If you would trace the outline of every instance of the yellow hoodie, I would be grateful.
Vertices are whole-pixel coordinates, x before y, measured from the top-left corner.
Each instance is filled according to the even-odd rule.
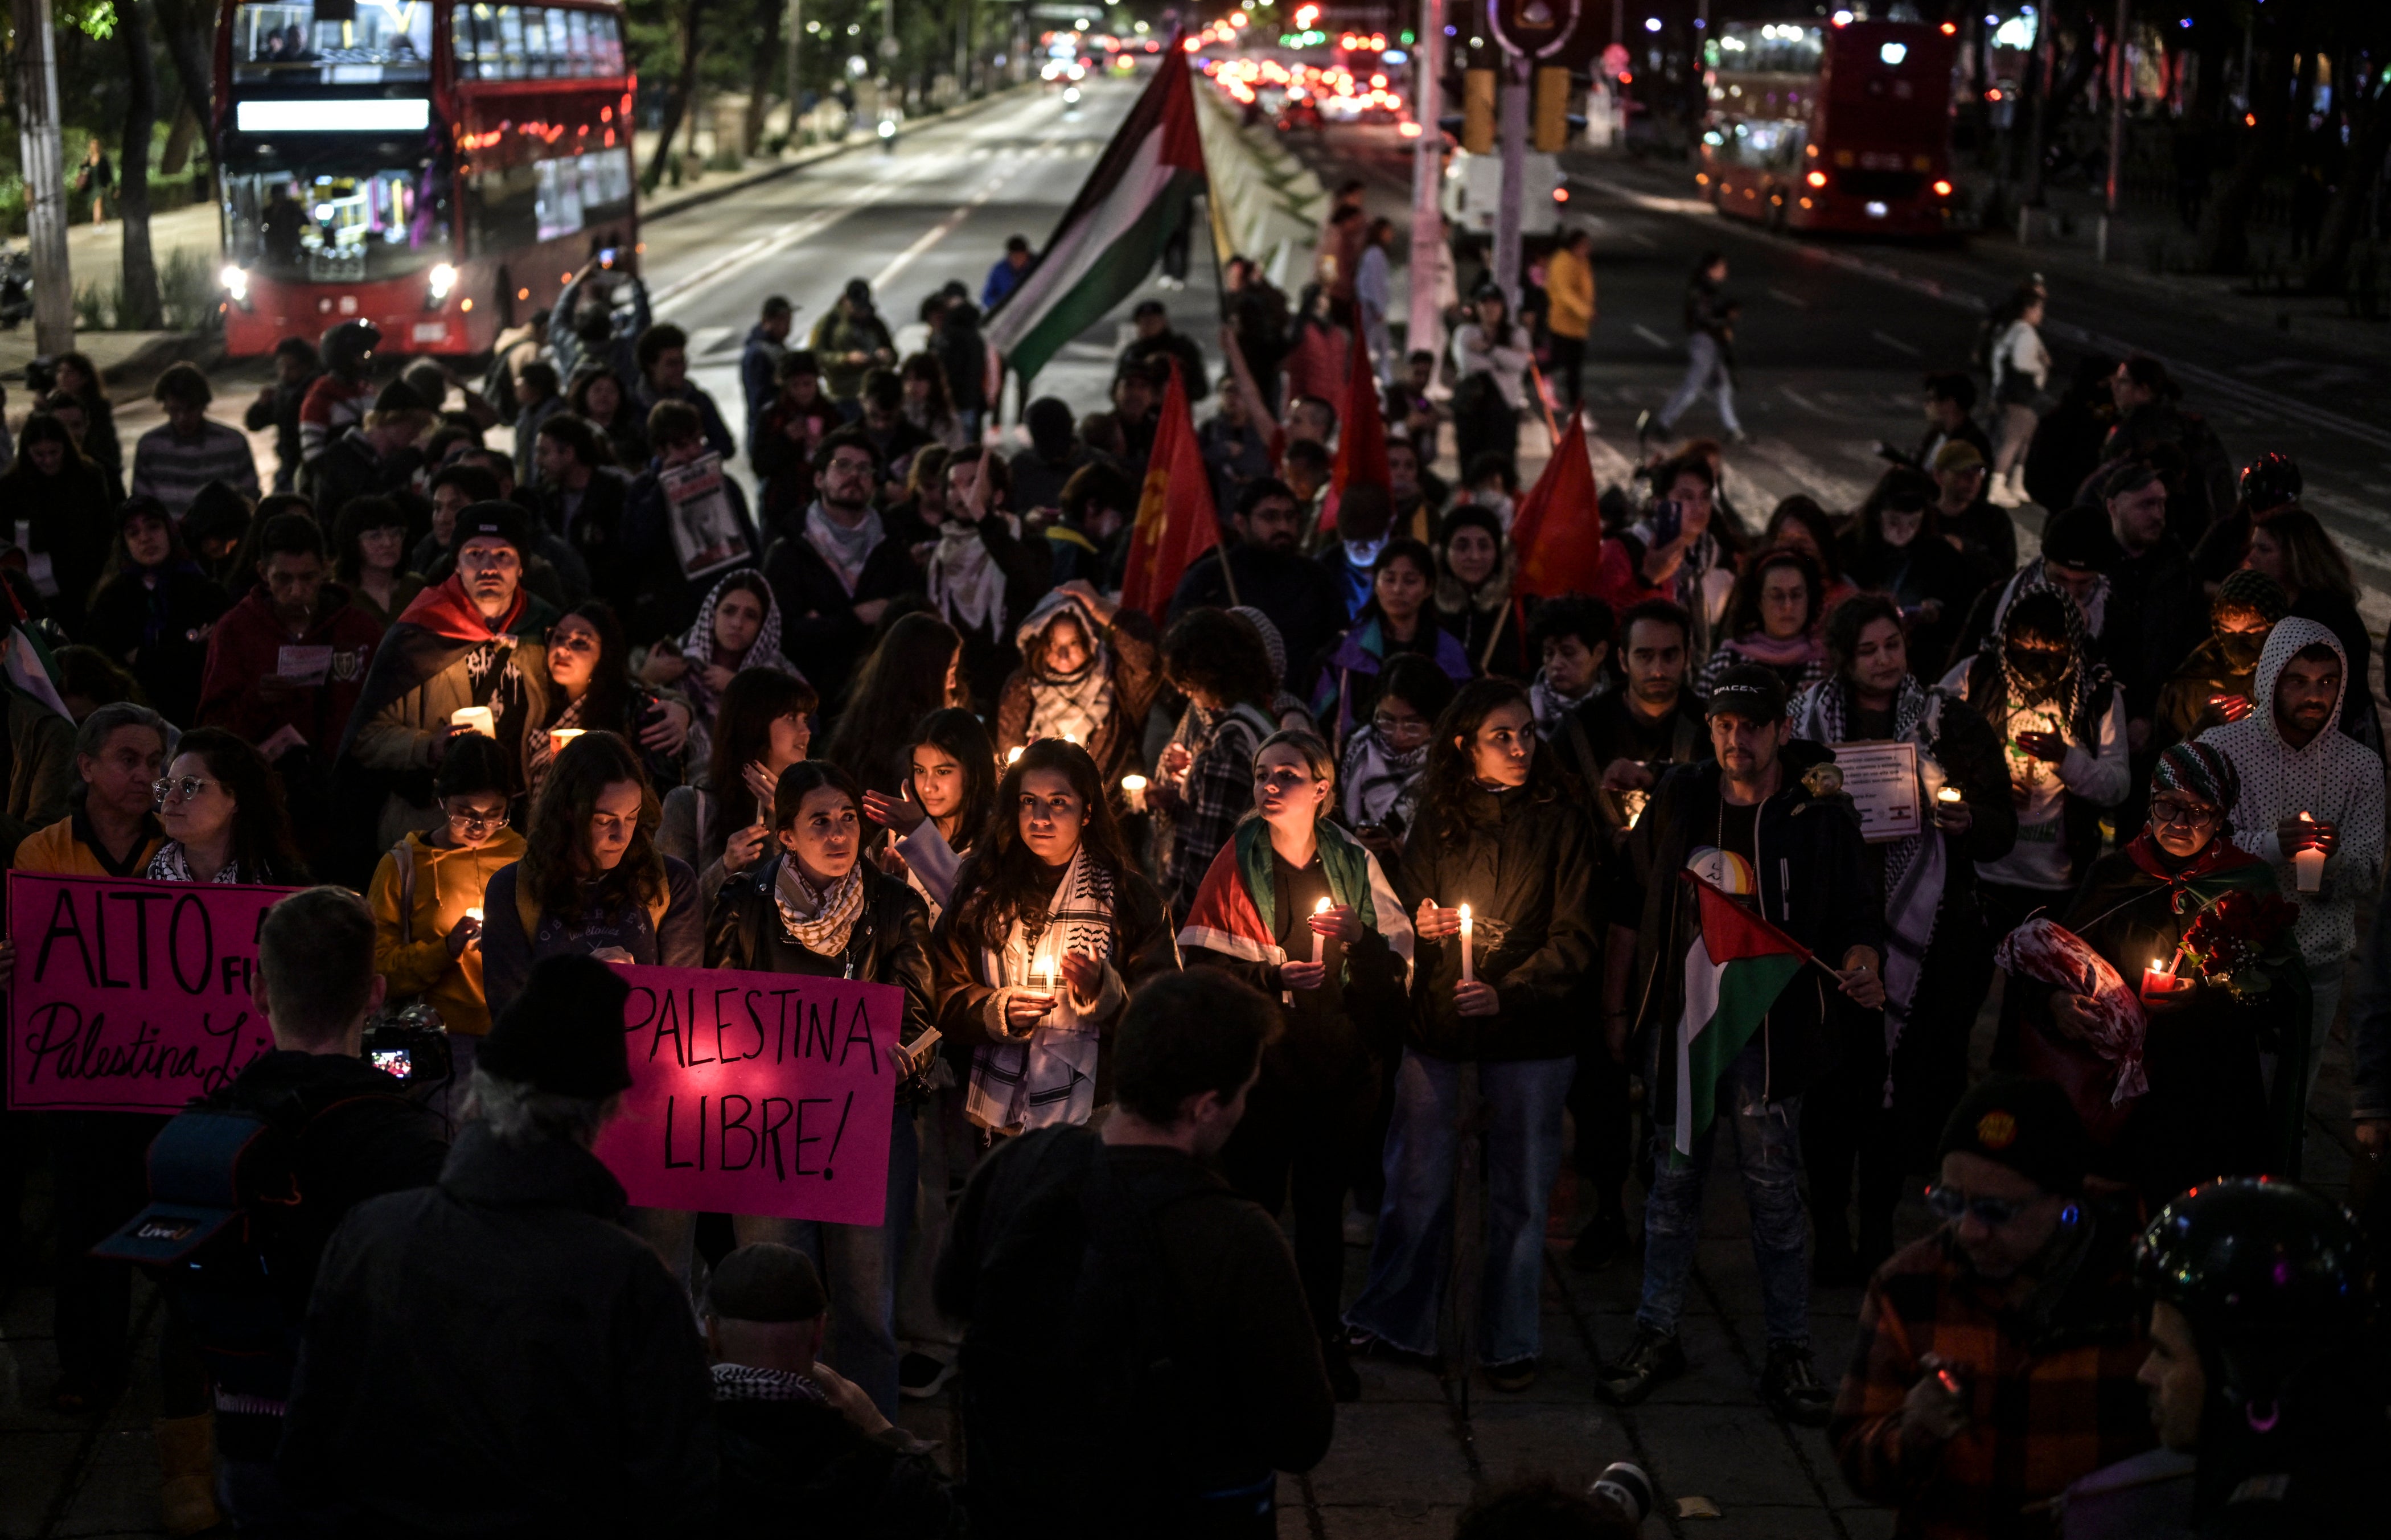
[[[449,1031],[479,1037],[490,1031],[480,949],[472,946],[452,961],[446,938],[471,908],[480,908],[488,881],[499,869],[521,859],[526,847],[522,835],[508,827],[481,848],[450,849],[435,847],[422,833],[408,833],[403,848],[413,868],[411,944],[402,923],[400,851],[385,852],[369,886],[368,900],[376,924],[375,964],[394,1001],[420,995],[437,1011]]]

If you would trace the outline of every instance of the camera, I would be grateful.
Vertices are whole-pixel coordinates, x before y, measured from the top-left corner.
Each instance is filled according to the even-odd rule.
[[[361,1055],[368,1065],[413,1087],[448,1079],[452,1069],[452,1055],[446,1031],[436,1027],[399,1024],[374,1026],[365,1034]]]
[[[1655,1501],[1655,1495],[1649,1477],[1639,1466],[1629,1462],[1613,1462],[1599,1473],[1589,1489],[1589,1496],[1600,1500],[1606,1499],[1638,1524],[1649,1514]]]

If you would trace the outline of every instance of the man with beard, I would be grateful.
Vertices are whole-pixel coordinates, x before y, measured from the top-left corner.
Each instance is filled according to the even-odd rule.
[[[1630,828],[1656,781],[1673,764],[1690,763],[1708,756],[1707,733],[1700,706],[1686,685],[1690,622],[1684,611],[1669,600],[1649,600],[1630,608],[1618,624],[1618,665],[1626,687],[1603,692],[1574,709],[1555,738],[1595,797],[1597,813],[1616,836]]]
[[[2154,748],[2198,736],[2211,728],[2243,719],[2252,710],[2255,670],[2268,633],[2287,611],[2287,600],[2275,580],[2251,568],[2228,573],[2211,606],[2211,635],[2195,648],[2160,692],[2153,724]]]
[[[1207,552],[1184,572],[1167,614],[1170,622],[1196,607],[1230,608],[1241,603],[1260,611],[1277,627],[1293,666],[1306,666],[1342,627],[1344,606],[1329,569],[1299,551],[1304,523],[1294,491],[1283,481],[1266,477],[1247,483],[1231,522],[1237,540]]]
[[[481,731],[456,718],[467,707],[485,707],[514,786],[522,788],[524,731],[546,718],[549,680],[543,639],[557,612],[522,588],[523,567],[533,548],[528,513],[513,502],[490,501],[470,505],[459,513],[452,538],[456,570],[444,581],[422,591],[385,633],[373,658],[341,749],[342,827],[363,822],[378,843],[369,849],[347,853],[369,871],[371,849],[387,848],[405,828],[420,827],[432,802],[431,775],[457,734]]]
[[[838,700],[872,628],[878,625],[892,597],[921,586],[919,575],[901,542],[890,542],[872,498],[882,461],[862,432],[851,426],[828,434],[815,451],[816,497],[796,531],[773,541],[762,569],[778,600],[784,621],[784,652],[806,659],[806,671],[826,700]]]

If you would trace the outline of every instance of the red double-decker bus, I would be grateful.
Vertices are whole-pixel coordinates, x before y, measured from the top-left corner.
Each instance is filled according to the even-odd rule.
[[[1949,168],[1950,98],[1957,29],[1947,24],[1806,20],[1717,22],[1704,50],[1708,108],[1698,181],[1722,214],[1761,220],[1781,228],[1924,236],[1943,233],[1950,225],[1954,189]]]
[[[314,336],[344,318],[372,321],[391,353],[475,354],[487,350],[499,330],[552,302],[575,273],[596,260],[634,267],[637,238],[631,116],[635,82],[626,60],[622,7],[609,2],[533,6],[437,0],[225,0],[216,48],[216,147],[223,188],[225,332],[230,355],[262,356],[286,335]]]

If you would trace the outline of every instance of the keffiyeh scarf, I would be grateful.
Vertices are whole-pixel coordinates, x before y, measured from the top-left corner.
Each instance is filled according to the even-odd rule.
[[[167,840],[152,858],[144,874],[146,880],[156,882],[197,883],[197,879],[189,867],[184,848],[179,841]],[[239,884],[249,880],[242,875],[238,859],[227,861],[211,881],[217,885]]]
[[[865,894],[860,861],[825,892],[816,888],[806,877],[794,859],[782,858],[774,884],[775,906],[787,937],[819,956],[836,957],[847,950],[852,927],[862,910]]]
[[[1079,626],[1089,646],[1089,658],[1081,668],[1068,675],[1036,672],[1027,675],[1032,705],[1026,732],[1030,740],[1062,737],[1086,747],[1113,718],[1116,704],[1111,652],[1102,640],[1106,633],[1079,596],[1056,590],[1047,595],[1021,626],[1017,642],[1025,651],[1060,617],[1067,616]]]
[[[1539,737],[1549,740],[1559,731],[1564,718],[1579,706],[1603,693],[1606,681],[1600,675],[1588,690],[1575,696],[1566,696],[1553,689],[1540,669],[1529,687],[1529,695]]]
[[[680,654],[690,664],[678,687],[692,706],[693,720],[711,723],[718,711],[720,694],[705,680],[705,666],[723,660],[716,658],[715,611],[721,597],[733,582],[745,579],[765,589],[764,615],[758,634],[740,660],[743,664],[763,664],[779,656],[782,619],[777,601],[756,567],[740,567],[725,575],[708,593],[680,644]]]
[[[2087,655],[2087,624],[2084,612],[2063,589],[2037,581],[2016,592],[2015,599],[2044,590],[2062,602],[2060,607],[2067,621],[2070,659],[2067,672],[2047,691],[2035,691],[2015,674],[2009,662],[2006,644],[2010,611],[2002,612],[1992,644],[1999,668],[2008,710],[2038,705],[2053,708],[2063,706],[2063,731],[2073,733],[2087,721],[2090,703],[2096,692],[2110,680],[2109,670]],[[2094,598],[2097,604],[2105,596],[2105,589]]]
[[[712,1393],[716,1401],[767,1402],[806,1402],[827,1405],[827,1397],[814,1381],[798,1373],[730,1363],[717,1363],[712,1366]]]
[[[1883,1029],[1888,1068],[1883,1090],[1883,1106],[1893,1106],[1892,1061],[1909,1017],[1934,929],[1947,874],[1948,856],[1942,835],[1930,826],[1919,833],[1883,846],[1883,885],[1888,941],[1881,977],[1886,990]],[[1930,816],[1945,775],[1932,750],[1946,695],[1903,676],[1893,706],[1893,739],[1915,744],[1919,751],[1919,805]],[[1825,679],[1798,697],[1791,707],[1794,735],[1831,745],[1847,742],[1851,685],[1840,676]]]
[[[1389,749],[1372,725],[1362,728],[1349,741],[1339,771],[1347,820],[1357,826],[1398,823],[1407,829],[1414,821],[1429,744],[1403,753]]]
[[[830,518],[818,500],[807,510],[803,537],[830,567],[850,597],[855,592],[862,570],[871,554],[885,539],[885,527],[879,511],[870,509],[852,529]]]
[[[1041,922],[1032,931],[1016,919],[1002,952],[982,949],[981,975],[999,989],[992,1005],[999,1008],[1007,990],[1044,990],[1051,971],[1057,1003],[1026,1040],[981,1045],[975,1053],[966,1098],[966,1113],[976,1125],[1010,1133],[1055,1125],[1084,1125],[1092,1114],[1100,1041],[1098,1023],[1082,1018],[1062,973],[1061,959],[1075,951],[1105,962],[1111,949],[1115,874],[1091,860],[1083,844],[1064,873]]]
[[[1005,576],[983,540],[977,524],[951,518],[940,527],[940,537],[929,559],[927,568],[927,589],[935,609],[960,630],[976,633],[1002,628]]]

